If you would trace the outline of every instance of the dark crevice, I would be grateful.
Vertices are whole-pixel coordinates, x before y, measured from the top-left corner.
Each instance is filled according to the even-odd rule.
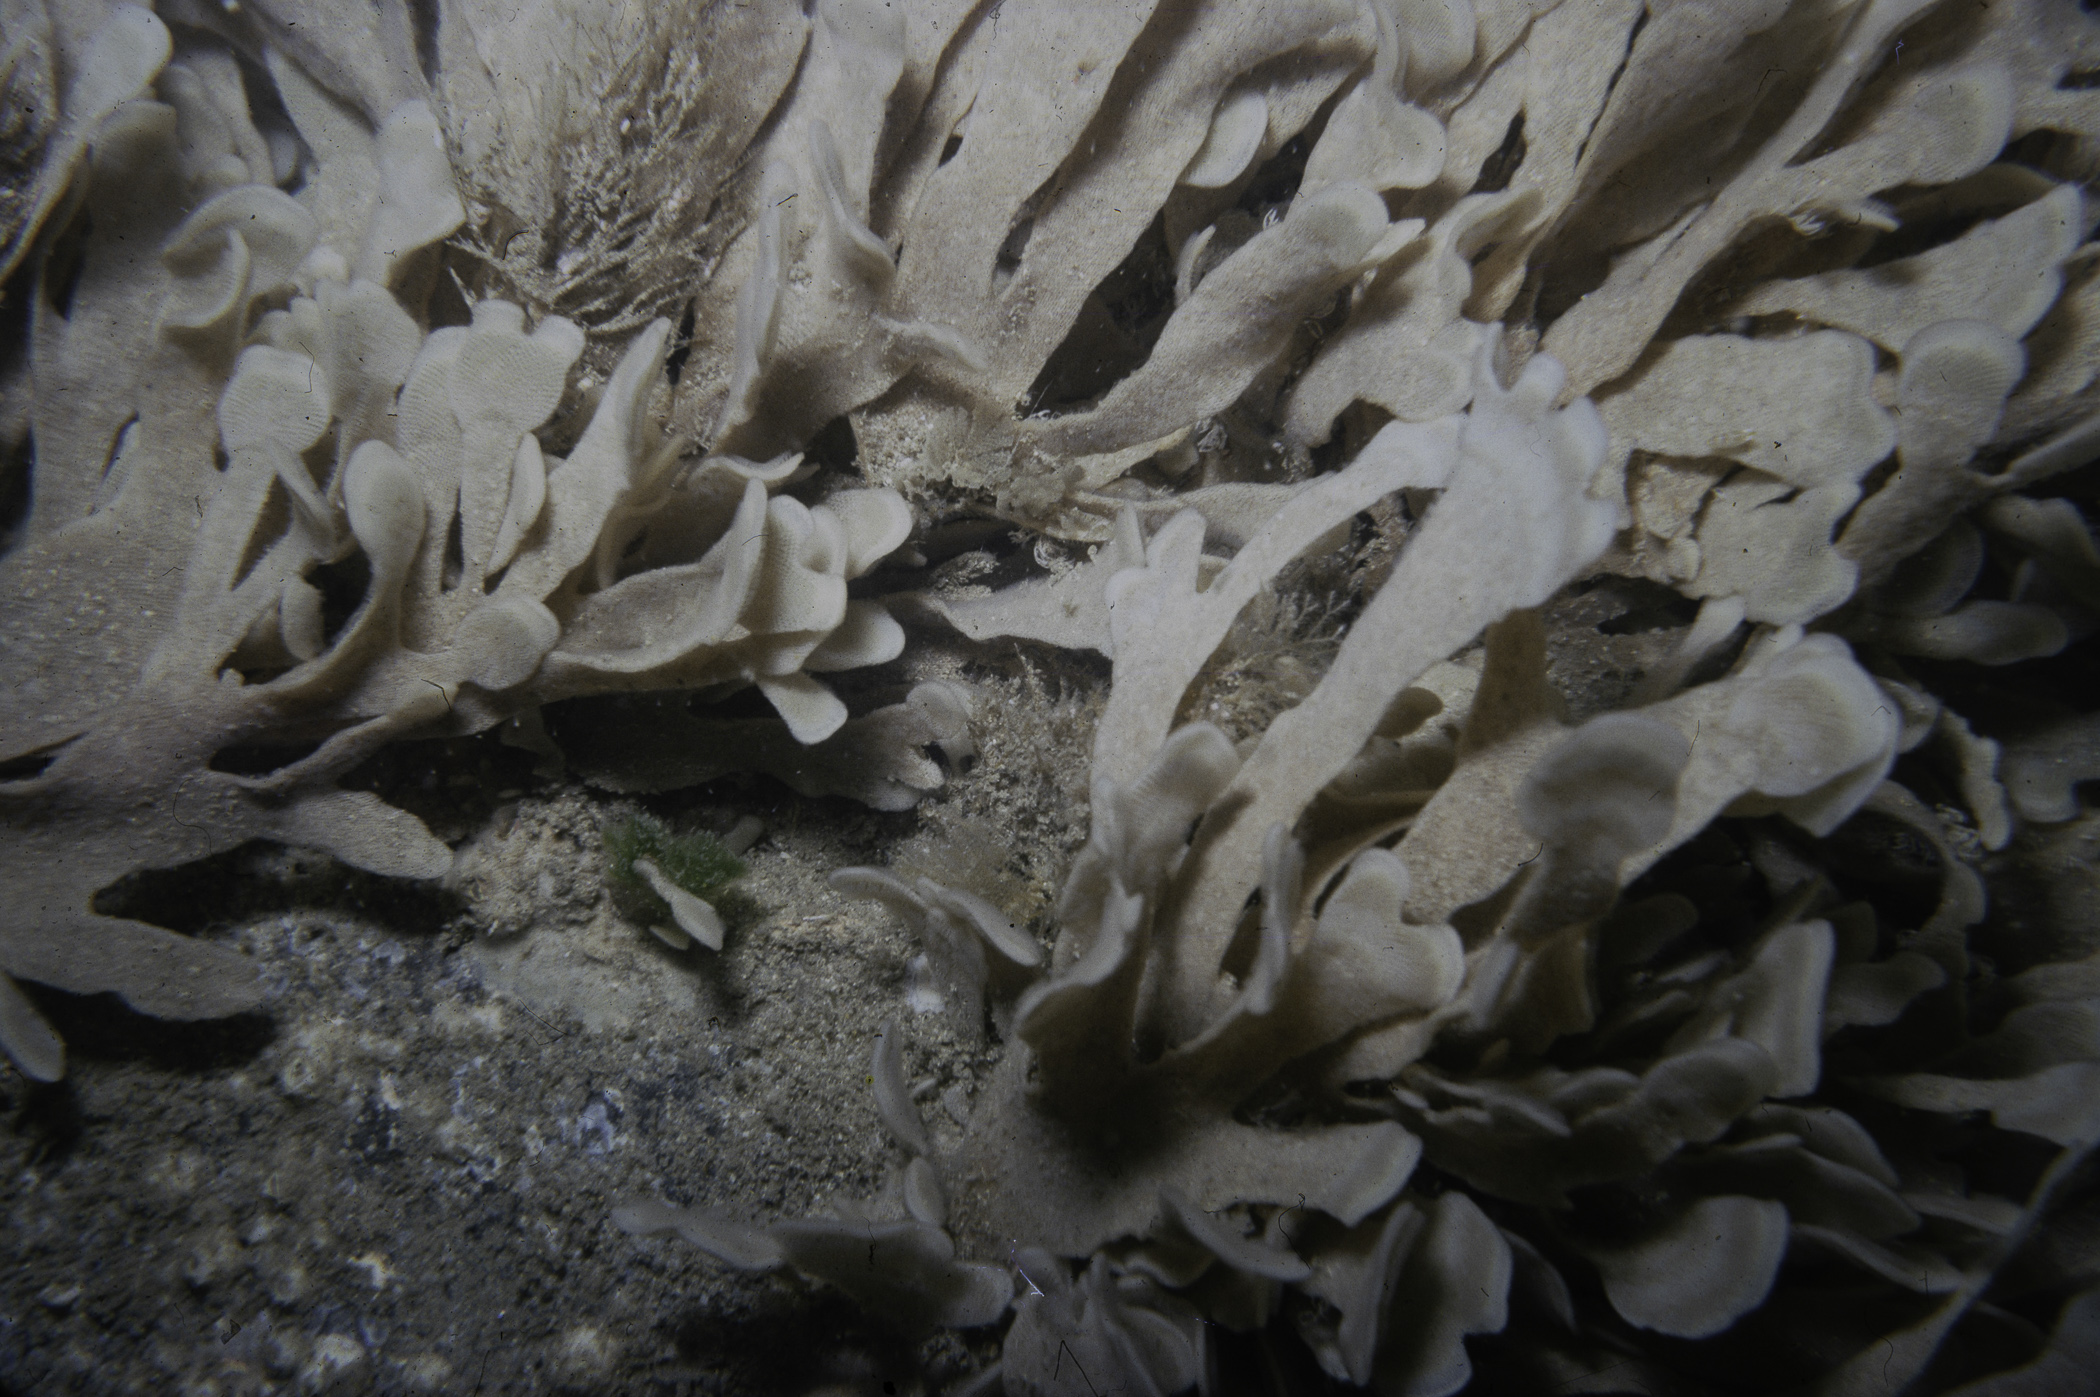
[[[1958,210],[1935,217],[1903,217],[1900,226],[1875,238],[1871,246],[1851,264],[1854,269],[1863,270],[1910,258],[1960,239],[1986,222],[2006,217],[2024,205],[2018,200],[2001,200],[1987,203],[1967,203]],[[2006,145],[1998,162],[2044,166],[2047,153],[2025,136]],[[1900,204],[1897,211],[1900,218],[1906,212]],[[2030,133],[2047,138],[2050,132]]]
[[[458,909],[454,898],[433,884],[383,877],[350,867],[324,852],[257,840],[192,863],[131,874],[97,893],[91,905],[97,914],[148,923],[182,935],[195,935],[249,920],[302,909],[365,915],[401,933],[435,934]],[[71,1047],[77,1041],[60,1026]],[[194,1030],[198,1025],[174,1025]]]
[[[818,475],[831,471],[849,473],[855,470],[859,457],[857,437],[848,416],[841,415],[832,419],[811,438],[803,453],[805,463],[818,467]]]
[[[279,182],[285,192],[295,194],[304,188],[306,176],[314,164],[311,152],[285,107],[274,80],[258,57],[242,51],[237,45],[233,57],[241,72],[243,90],[247,98],[251,119],[267,142],[272,136],[288,142],[297,155],[287,179]]]
[[[34,417],[29,395],[12,386],[0,390],[0,400],[7,404],[0,412],[0,556],[13,549],[27,523],[31,504],[35,456]],[[30,376],[29,365],[33,262],[29,262],[0,288],[0,385],[27,385]]]
[[[419,819],[440,839],[452,844],[483,828],[498,805],[536,784],[532,770],[538,758],[526,750],[504,744],[499,731],[493,729],[469,737],[397,742],[378,749],[337,782],[343,789],[368,791]]]
[[[757,687],[748,685],[725,694],[702,693],[693,695],[687,702],[688,711],[697,716],[716,721],[769,720],[777,718],[777,712]]]
[[[467,276],[477,275],[480,269],[474,267],[460,250],[448,244],[442,250],[440,258],[440,273],[436,278],[428,305],[431,329],[470,326],[472,321],[472,295],[464,285],[461,267],[465,263]]]
[[[234,574],[232,585],[237,587],[245,580],[269,550],[284,534],[291,522],[291,507],[289,493],[280,479],[273,477],[267,489],[266,497]]]
[[[24,1160],[39,1167],[61,1165],[71,1157],[86,1134],[87,1118],[81,1108],[78,1093],[72,1082],[62,1080],[51,1084],[26,1082],[26,1094],[20,1098],[20,1109],[10,1123],[11,1131],[27,1143]],[[25,982],[21,987],[48,1022],[64,1017],[52,1011],[76,997]],[[77,1046],[73,1055],[80,1056]]]
[[[105,458],[101,476],[101,481],[108,482],[128,442],[132,430],[138,425],[139,417],[135,412],[113,433]]]
[[[75,221],[52,238],[45,266],[46,295],[54,311],[62,318],[69,318],[76,292],[84,272],[93,224],[84,208]]]
[[[665,372],[667,383],[674,389],[678,384],[684,367],[690,355],[696,323],[696,301],[688,300],[679,324],[672,348],[666,357]]]
[[[1295,198],[1303,179],[1306,161],[1319,132],[1310,128],[1285,143],[1276,154],[1256,168],[1236,204],[1238,208],[1259,220],[1272,210],[1286,206]]]
[[[1469,192],[1477,194],[1500,192],[1507,188],[1525,156],[1524,113],[1520,110],[1511,119],[1504,138],[1497,150],[1483,162],[1477,180]]]
[[[13,549],[27,523],[32,505],[35,450],[33,431],[25,431],[19,440],[0,447],[0,555],[4,555]]]
[[[854,1353],[856,1365],[870,1372],[909,1372],[913,1363],[901,1341],[840,1295],[820,1291],[806,1298],[770,1293],[755,1306],[729,1313],[697,1306],[665,1324],[679,1358],[696,1369],[717,1369],[728,1375],[725,1390],[749,1392],[785,1392],[817,1389],[843,1363],[840,1353]],[[808,1334],[826,1333],[829,1342],[812,1346]],[[858,1390],[880,1392],[880,1384],[868,1383]]]
[[[946,139],[936,164],[943,166],[950,162],[959,153],[964,139],[958,134],[952,134]]]
[[[1016,214],[995,257],[995,286],[1002,286],[1017,272],[1033,229],[1036,200],[1031,197]]]
[[[440,28],[440,6],[437,0],[407,0],[407,7],[412,29],[418,65],[427,83],[435,84],[440,66],[439,32]]]
[[[324,647],[332,646],[341,630],[361,604],[369,588],[371,575],[369,562],[361,551],[342,560],[317,566],[306,578],[322,595],[322,623]]]
[[[566,185],[558,183],[549,195],[550,207],[543,227],[552,230],[570,226],[575,211],[572,207],[570,193]],[[543,236],[540,241],[538,270],[551,276],[556,274],[558,261],[564,248],[558,245],[562,240],[554,236]]]
[[[449,592],[458,589],[464,574],[463,524],[459,512],[454,509],[447,528],[440,572],[440,586],[443,591]]]
[[[210,769],[231,775],[250,777],[266,776],[305,759],[319,749],[323,740],[300,742],[264,742],[230,745],[216,751],[208,763]]]
[[[1862,505],[1879,493],[1900,469],[1900,458],[1892,454],[1863,474],[1859,482],[1859,495],[1853,506],[1842,514],[1833,524],[1833,537],[1841,539]]]
[[[61,742],[4,760],[0,760],[0,782],[27,781],[41,775],[75,739],[70,737]]]
[[[1174,309],[1174,261],[1166,242],[1163,219],[1155,218],[1120,265],[1110,273],[1087,301],[1065,339],[1045,363],[1020,406],[1025,413],[1068,410],[1096,400],[1145,363]]]
[[[2077,135],[2044,127],[2029,131],[2009,142],[2000,155],[2000,162],[2024,165],[2059,180],[2083,180],[2090,162],[2085,141]]]
[[[1642,579],[1614,578],[1607,584],[1613,597],[1624,604],[1624,609],[1596,626],[1598,633],[1611,636],[1638,634],[1687,626],[1696,618],[1700,603],[1668,587]]]
[[[300,458],[308,482],[319,492],[333,477],[341,447],[342,426],[338,423],[331,423],[318,440],[302,454]]]
[[[1533,315],[1539,326],[1549,326],[1590,292],[1603,284],[1611,268],[1609,253],[1603,250],[1593,250],[1578,258],[1564,260],[1534,268],[1530,276],[1536,284]]]
[[[1649,19],[1649,11],[1644,9],[1636,18],[1628,36],[1626,47],[1606,86],[1603,100],[1598,107],[1600,124],[1604,114],[1609,111],[1610,99],[1625,74],[1643,31]],[[1584,136],[1575,153],[1575,162],[1579,165],[1596,130],[1594,123]]]
[[[1127,257],[1103,281],[1095,293],[1120,331],[1143,344],[1147,354],[1174,308],[1174,259],[1167,245],[1163,217],[1151,222]]]
[[[1707,265],[1682,291],[1656,337],[1662,342],[1693,334],[1713,333],[1724,325],[1728,313],[1748,288],[1779,274],[1779,270],[1819,245],[1817,239],[1806,239],[1787,222],[1779,221],[1749,230]],[[1584,294],[1595,286],[1583,286]]]

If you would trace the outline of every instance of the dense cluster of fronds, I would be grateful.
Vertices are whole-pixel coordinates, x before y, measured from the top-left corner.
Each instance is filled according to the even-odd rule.
[[[33,510],[10,553],[0,852],[34,881],[0,916],[0,970],[189,1015],[241,1004],[238,964],[198,943],[93,913],[97,887],[252,836],[315,844],[380,871],[429,877],[450,857],[418,824],[335,779],[380,742],[496,725],[546,749],[542,702],[621,696],[567,718],[581,765],[622,790],[660,789],[742,765],[895,810],[973,749],[968,687],[943,680],[858,719],[812,675],[905,651],[873,566],[924,564],[972,510],[1093,552],[976,587],[966,566],[896,604],[972,639],[1096,652],[1113,666],[1086,773],[1091,826],[1046,920],[984,835],[835,878],[909,924],[959,1039],[1000,1044],[999,1070],[967,1111],[921,1117],[893,1022],[869,1073],[900,1164],[887,1197],[766,1224],[650,1202],[620,1210],[629,1231],[677,1231],[730,1265],[818,1277],[905,1327],[997,1328],[1008,1395],[1212,1390],[1227,1351],[1260,1350],[1271,1375],[1440,1397],[1482,1376],[1508,1390],[2008,1394],[2072,1382],[2100,1329],[2090,1156],[2100,1137],[2100,978],[2089,927],[1996,925],[1982,866],[2091,820],[2078,787],[2100,774],[2100,726],[2059,678],[2100,625],[2091,461],[2100,449],[2100,21],[2059,0],[1297,0],[854,0],[662,9],[448,0],[420,30],[408,5],[51,9],[52,65],[9,70],[59,108],[0,131],[42,162],[0,209],[37,301],[4,428],[32,446]],[[1547,671],[1540,608],[1600,573],[1674,590],[1697,615],[1619,710],[1570,724]],[[613,848],[684,934],[719,944],[721,921],[646,834]],[[30,1072],[56,1073],[56,1040],[0,978],[0,1040]],[[779,721],[695,711],[753,684]]]

